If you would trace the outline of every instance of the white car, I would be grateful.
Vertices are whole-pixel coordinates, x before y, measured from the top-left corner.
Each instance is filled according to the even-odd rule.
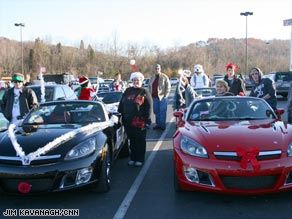
[[[177,78],[170,78],[170,82],[171,86],[175,86],[179,83],[179,79]]]
[[[149,79],[150,78],[145,78],[143,81],[142,85],[144,86],[142,87],[148,87]]]

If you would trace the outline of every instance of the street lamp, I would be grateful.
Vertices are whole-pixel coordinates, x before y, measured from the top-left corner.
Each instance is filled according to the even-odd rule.
[[[23,48],[22,33],[22,27],[25,27],[25,24],[23,23],[15,23],[14,25],[18,27],[19,25],[20,29],[20,35],[21,43],[21,47],[22,61],[21,59],[22,63],[22,74],[24,74],[24,70],[23,57]]]
[[[245,59],[246,57],[245,69],[245,73],[247,73],[248,69],[248,58],[247,43],[247,25],[248,27],[247,22],[247,18],[249,15],[253,15],[253,12],[241,12],[240,14],[241,16],[245,16],[246,18],[246,49],[245,53],[246,51],[245,57],[246,55]]]
[[[270,42],[268,41],[267,40],[266,45],[268,45],[268,51],[269,65],[269,72],[271,72],[271,60],[270,47]]]

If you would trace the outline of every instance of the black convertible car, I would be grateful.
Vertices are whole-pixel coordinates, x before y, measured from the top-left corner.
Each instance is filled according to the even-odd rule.
[[[71,101],[62,101],[48,102],[41,104],[39,108],[30,112],[18,126],[13,125],[9,125],[8,129],[0,132],[0,190],[10,193],[29,194],[60,191],[85,186],[95,191],[105,192],[110,189],[110,179],[111,167],[115,159],[120,155],[127,156],[129,152],[126,134],[124,134],[124,128],[119,121],[118,115],[109,114],[102,102],[96,101],[86,101],[75,100]]]

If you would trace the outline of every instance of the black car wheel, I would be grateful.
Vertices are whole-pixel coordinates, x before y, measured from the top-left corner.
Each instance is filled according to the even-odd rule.
[[[130,150],[128,140],[128,138],[125,138],[125,139],[122,146],[121,150],[119,154],[119,157],[122,158],[128,157],[130,154]]]
[[[107,192],[110,190],[111,172],[111,162],[110,155],[108,150],[106,150],[102,164],[101,169],[101,170],[98,182],[92,188],[93,191],[98,192]]]

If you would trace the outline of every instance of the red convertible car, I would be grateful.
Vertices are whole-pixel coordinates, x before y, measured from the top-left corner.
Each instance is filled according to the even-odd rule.
[[[194,101],[185,112],[179,111],[173,114],[178,119],[177,129],[173,137],[174,165],[174,186],[176,191],[187,190],[195,190],[234,194],[261,194],[292,190],[292,126],[282,121],[281,116],[284,112],[284,109],[273,110],[263,99],[248,97],[224,96],[226,97],[212,97]]]

